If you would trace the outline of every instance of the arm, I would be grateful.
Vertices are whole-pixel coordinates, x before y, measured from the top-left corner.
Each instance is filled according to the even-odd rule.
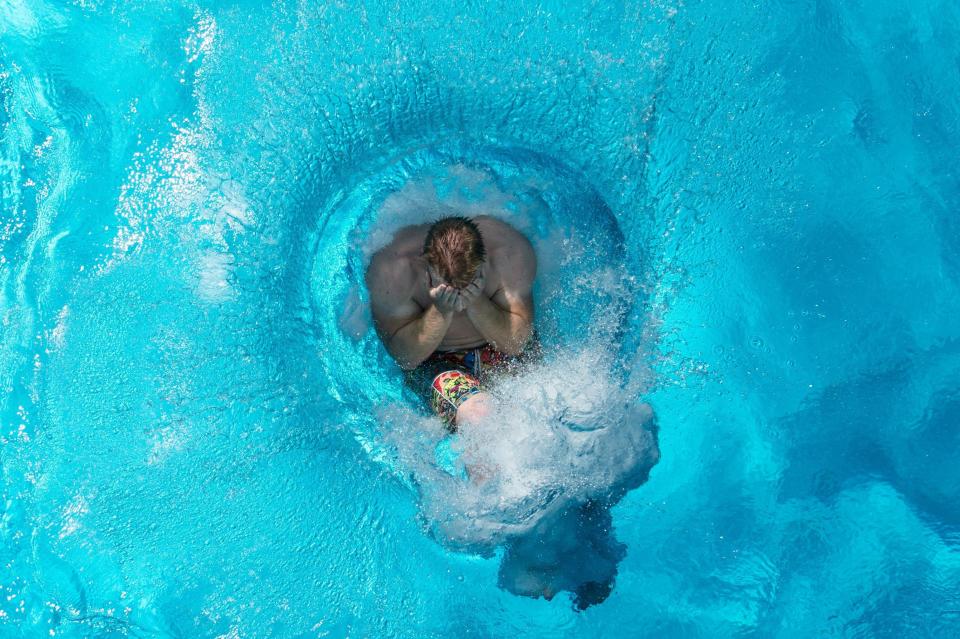
[[[367,283],[370,293],[371,309],[376,329],[388,352],[405,371],[413,369],[434,352],[446,333],[452,318],[457,293],[451,289],[437,290],[434,301],[425,310],[411,297],[417,280],[410,264],[399,264],[396,259],[392,261],[375,255],[367,272]]]
[[[497,256],[497,269],[502,279],[502,286],[489,299],[480,291],[471,301],[468,293],[467,316],[480,333],[498,350],[509,355],[520,354],[531,334],[534,315],[532,288],[536,272],[536,257],[528,241],[520,235],[515,246]]]
[[[432,304],[419,317],[411,320],[391,335],[380,335],[388,351],[402,369],[411,370],[415,368],[434,352],[448,330],[452,317],[452,313],[442,313]]]

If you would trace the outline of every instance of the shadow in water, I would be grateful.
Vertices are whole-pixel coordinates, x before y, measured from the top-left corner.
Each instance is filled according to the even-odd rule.
[[[651,420],[647,426],[652,438],[650,455],[647,463],[630,480],[612,488],[605,498],[592,498],[583,502],[571,503],[544,518],[528,533],[508,542],[500,565],[498,585],[513,594],[550,600],[559,592],[566,591],[572,594],[574,607],[580,611],[605,601],[613,591],[619,563],[625,558],[627,548],[614,534],[611,508],[629,491],[646,482],[651,469],[659,459],[656,422]]]
[[[569,506],[541,522],[529,535],[514,541],[508,545],[501,564],[498,585],[513,594],[551,599],[560,591],[573,592],[575,608],[581,610],[604,601],[612,591],[619,563],[626,555],[626,546],[616,539],[612,530],[612,519],[609,507],[592,500],[582,504]]]

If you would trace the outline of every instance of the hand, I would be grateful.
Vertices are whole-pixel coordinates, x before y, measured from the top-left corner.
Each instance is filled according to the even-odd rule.
[[[438,311],[445,315],[461,310],[459,306],[460,302],[458,290],[447,284],[443,283],[429,290],[430,297]]]
[[[459,306],[458,310],[463,311],[472,305],[474,301],[482,295],[485,283],[486,267],[485,263],[479,267],[477,274],[472,282],[464,288],[459,290]]]

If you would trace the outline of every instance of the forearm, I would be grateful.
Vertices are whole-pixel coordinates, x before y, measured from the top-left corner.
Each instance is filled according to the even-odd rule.
[[[406,370],[413,369],[433,353],[439,345],[448,330],[452,317],[452,313],[442,314],[435,306],[430,305],[420,317],[404,326],[391,336],[385,343],[387,349],[401,367]]]
[[[473,324],[484,337],[491,344],[499,351],[509,355],[519,354],[523,349],[532,331],[531,321],[525,316],[510,312],[500,307],[489,298],[482,296],[475,300],[467,310],[467,314]]]

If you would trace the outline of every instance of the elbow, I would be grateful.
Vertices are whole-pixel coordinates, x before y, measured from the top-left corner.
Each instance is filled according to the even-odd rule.
[[[405,372],[413,370],[419,366],[425,358],[414,359],[402,353],[396,352],[388,342],[386,345],[389,353],[399,367]]]
[[[388,337],[384,336],[380,338],[388,353],[397,365],[404,371],[410,371],[416,368],[423,360],[423,358],[418,359],[414,359],[409,352],[404,352],[407,350],[397,337],[396,333]]]
[[[529,332],[526,335],[514,340],[495,345],[496,349],[506,355],[512,357],[520,356],[527,348],[532,338]]]
[[[512,342],[510,343],[503,343],[494,345],[497,351],[511,357],[519,356],[523,352],[526,342]]]
[[[533,330],[532,323],[527,323],[516,337],[508,346],[508,350],[504,353],[511,356],[518,356],[528,350],[533,340]]]
[[[420,362],[411,362],[398,359],[394,358],[400,368],[404,371],[407,372],[414,370],[418,366]]]

